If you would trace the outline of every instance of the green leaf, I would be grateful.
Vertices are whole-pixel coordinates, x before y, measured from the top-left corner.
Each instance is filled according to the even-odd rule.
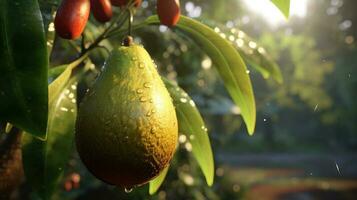
[[[242,116],[247,127],[249,133],[253,134],[255,128],[256,118],[256,111],[254,95],[249,75],[246,73],[247,69],[245,64],[239,53],[237,51],[232,44],[218,34],[212,29],[205,25],[197,21],[181,15],[180,21],[175,27],[187,35],[202,48],[203,51],[211,58],[221,77],[222,78],[226,88],[236,104],[240,107]],[[155,15],[146,19],[146,24],[160,24],[158,17]]]
[[[289,18],[290,10],[290,0],[271,0],[274,5],[283,13],[286,18]]]
[[[49,69],[48,74],[49,82],[52,82],[53,81],[60,75],[65,71],[68,66],[68,64],[63,64],[65,65],[61,65],[53,67]]]
[[[34,135],[43,139],[46,137],[46,132],[48,112],[48,98],[47,77],[48,59],[47,55],[45,33],[37,0],[1,0],[0,3],[0,117],[0,121],[7,121],[24,130]]]
[[[282,83],[283,81],[282,75],[279,66],[274,62],[270,56],[263,47],[262,47],[255,41],[244,32],[240,30],[235,28],[229,29],[224,26],[215,27],[216,33],[223,33],[227,38],[234,46],[246,62],[252,67],[262,74],[263,78],[269,78],[271,75],[278,83]]]
[[[78,66],[83,60],[87,58],[87,55],[84,55],[73,62],[67,65],[62,65],[54,68],[56,68],[57,69],[52,69],[48,72],[53,73],[61,73],[49,86],[49,94],[50,92],[49,99],[49,104],[51,105],[54,100],[57,99],[59,93],[62,92],[64,86],[66,86],[74,68]],[[65,69],[62,73],[61,71],[65,68]]]
[[[205,125],[203,120],[193,100],[189,97],[187,93],[177,86],[166,79],[163,79],[166,86],[173,100],[174,105],[176,110],[177,119],[178,119],[179,132],[185,134],[188,140],[192,146],[192,152],[204,174],[207,183],[210,187],[213,183],[214,175],[214,164],[213,155],[209,139]]]
[[[254,40],[244,32],[236,28],[228,28],[223,25],[217,24],[217,22],[208,22],[208,25],[223,37],[227,39],[237,50],[243,58],[245,62],[249,63],[249,66],[260,72],[263,77],[267,79],[271,76],[274,79],[279,83],[282,83],[283,81],[282,75],[279,66],[273,60],[269,54],[259,43]]]
[[[73,142],[75,126],[75,122],[77,113],[76,95],[76,91],[78,76],[71,79],[56,97],[50,105],[49,110],[49,114],[47,134],[47,140],[43,141],[36,138],[29,134],[25,134],[23,138],[22,150],[23,154],[23,160],[26,179],[31,185],[36,193],[38,195],[43,199],[51,199],[51,195],[55,190],[59,182],[73,149]],[[52,95],[51,90],[50,91],[50,95]]]
[[[159,188],[162,184],[167,174],[169,167],[168,165],[159,175],[159,176],[154,179],[153,180],[149,182],[149,194],[152,195],[157,192]]]

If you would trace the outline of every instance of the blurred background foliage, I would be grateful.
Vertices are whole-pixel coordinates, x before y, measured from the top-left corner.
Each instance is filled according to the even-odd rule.
[[[128,193],[106,185],[92,177],[81,163],[75,152],[67,168],[62,188],[56,193],[55,199],[249,199],[356,199],[357,195],[356,170],[357,166],[356,159],[353,155],[357,149],[357,81],[356,77],[357,53],[356,43],[357,33],[357,0],[295,0],[296,4],[306,4],[304,16],[292,15],[288,20],[272,21],[249,6],[248,0],[181,0],[182,14],[196,19],[213,27],[224,25],[228,30],[238,29],[243,31],[267,52],[280,68],[284,82],[280,84],[272,78],[265,79],[253,66],[248,72],[252,80],[257,106],[257,126],[254,136],[250,137],[246,132],[237,108],[229,97],[210,60],[194,42],[175,31],[162,26],[145,28],[134,32],[135,40],[144,46],[158,65],[161,73],[169,78],[178,82],[181,87],[187,91],[199,107],[208,129],[215,158],[216,174],[214,186],[208,187],[196,162],[189,153],[191,150],[184,136],[180,135],[180,145],[165,181],[159,191],[154,196],[149,196],[147,187],[138,188]],[[54,50],[51,56],[51,63],[62,64],[72,60],[75,50],[69,42],[56,38]],[[134,24],[155,13],[155,0],[144,0],[141,8],[137,11]],[[96,20],[92,19],[86,30],[86,39],[91,40],[102,31]],[[108,53],[100,48],[97,53],[91,55],[92,60],[99,69]],[[50,19],[52,1],[41,0],[44,16]],[[120,43],[121,38],[114,38],[102,44],[109,49]],[[19,194],[23,199],[29,198],[29,186],[24,183]]]

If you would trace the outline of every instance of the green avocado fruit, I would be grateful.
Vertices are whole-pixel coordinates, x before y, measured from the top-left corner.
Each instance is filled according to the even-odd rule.
[[[90,172],[99,179],[109,184],[124,188],[132,188],[146,183],[158,175],[169,163],[176,149],[178,133],[178,127],[176,115],[172,100],[157,71],[156,66],[148,53],[142,46],[131,44],[112,51],[111,55],[105,63],[101,73],[90,90],[86,94],[80,105],[76,126],[76,133],[75,137],[77,150],[81,159]]]

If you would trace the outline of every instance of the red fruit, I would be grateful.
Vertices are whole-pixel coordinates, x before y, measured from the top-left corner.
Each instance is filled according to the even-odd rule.
[[[110,0],[90,0],[92,13],[96,20],[100,22],[105,22],[109,21],[112,17],[113,13],[112,12],[112,8]]]
[[[111,2],[113,6],[123,7],[131,0],[111,0]],[[139,7],[141,5],[142,1],[143,0],[135,0],[135,4],[134,5],[135,7]]]
[[[179,0],[157,0],[157,13],[159,17],[161,24],[165,25],[170,27],[176,25],[179,20],[180,16],[180,5]]]
[[[79,37],[82,33],[88,20],[89,15],[90,11],[90,0],[63,0],[60,6],[57,11],[55,19],[55,27],[57,34],[61,37],[65,39],[75,39]]]

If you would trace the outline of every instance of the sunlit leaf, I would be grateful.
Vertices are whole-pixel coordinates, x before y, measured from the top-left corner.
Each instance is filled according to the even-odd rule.
[[[50,95],[56,95],[49,107],[49,114],[47,134],[47,140],[45,141],[40,140],[28,134],[24,134],[22,147],[23,153],[23,160],[26,179],[34,189],[35,192],[44,199],[49,199],[57,186],[73,148],[73,143],[76,115],[77,115],[76,92],[78,77],[78,75],[69,81],[61,92],[54,94],[50,91]]]
[[[167,174],[169,167],[168,165],[160,174],[160,175],[153,180],[149,182],[149,194],[152,195],[157,192],[159,188],[162,184]]]
[[[267,79],[267,78],[271,77],[277,81],[278,83],[282,83],[283,81],[282,75],[279,66],[273,60],[267,51],[257,42],[250,37],[243,31],[236,28],[227,28],[226,26],[217,24],[216,22],[208,22],[209,26],[215,30],[219,34],[226,38],[237,50],[243,58],[245,62],[249,64],[249,66],[260,72],[263,77]],[[246,72],[249,73],[249,71]]]
[[[212,29],[205,25],[197,21],[184,16],[181,16],[179,23],[175,27],[188,36],[197,44],[201,47],[201,48],[212,60],[223,81],[226,88],[236,104],[240,107],[242,116],[246,124],[249,133],[253,135],[256,119],[256,111],[254,95],[249,75],[246,73],[247,69],[245,64],[238,52],[231,43],[218,34]],[[146,24],[160,24],[158,17],[156,15],[150,17],[146,20]]]
[[[189,97],[187,93],[177,86],[166,79],[163,79],[166,86],[173,100],[176,111],[178,122],[179,128],[179,132],[185,134],[187,138],[188,142],[190,142],[192,146],[192,152],[204,174],[207,183],[210,187],[212,185],[214,177],[214,164],[213,155],[210,142],[204,122],[193,100]]]
[[[280,69],[277,64],[273,61],[268,52],[261,46],[244,32],[238,29],[234,28],[229,29],[224,26],[216,26],[215,31],[220,34],[225,34],[228,41],[232,43],[246,62],[252,67],[258,71],[262,74],[264,78],[273,77],[278,83],[282,83],[283,81],[282,75]]]
[[[1,0],[0,3],[0,94],[0,121],[7,121],[24,130],[34,135],[43,139],[46,137],[46,133],[48,109],[48,96],[47,77],[48,59],[46,45],[45,33],[37,0]]]
[[[283,13],[286,18],[288,18],[290,13],[290,0],[271,0],[274,5]]]

